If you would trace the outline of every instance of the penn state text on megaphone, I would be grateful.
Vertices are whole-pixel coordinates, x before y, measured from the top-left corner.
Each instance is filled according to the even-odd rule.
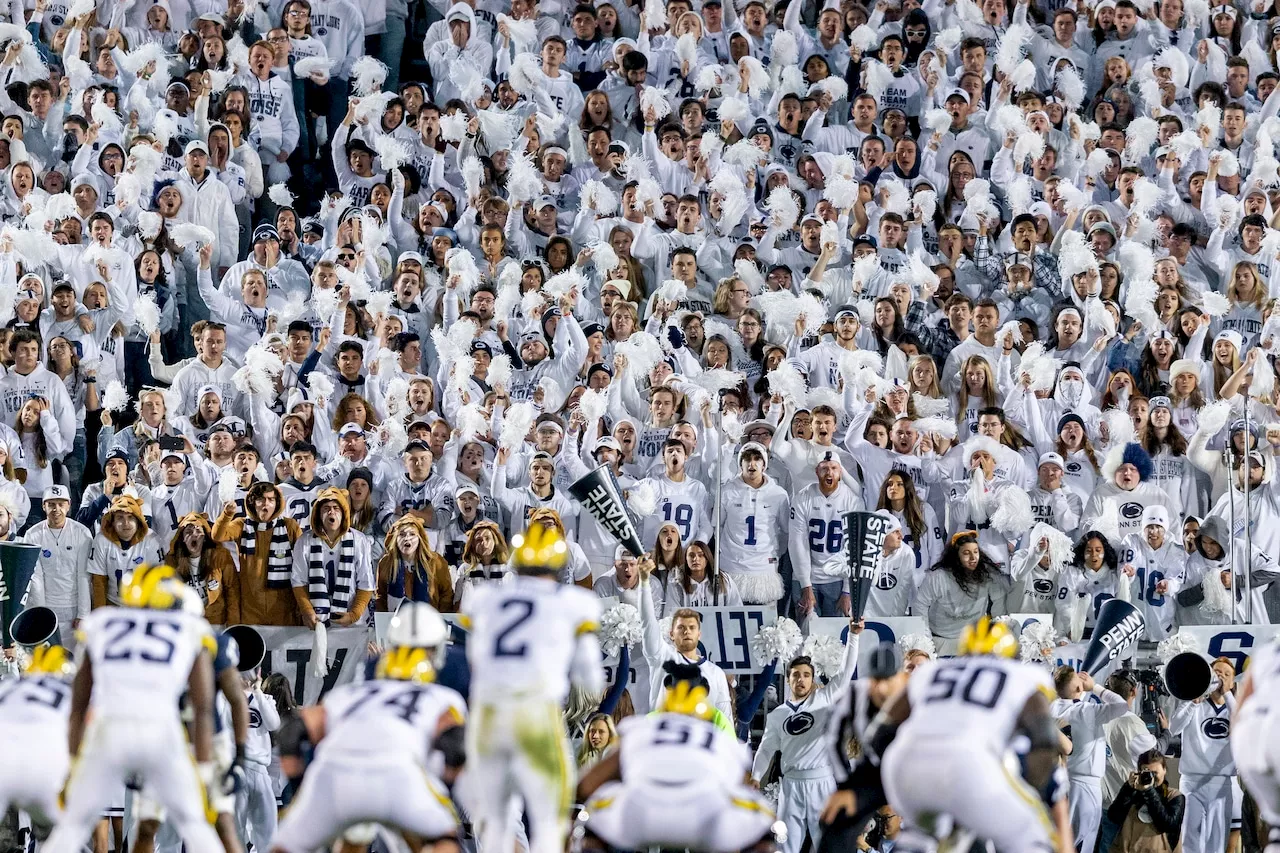
[[[638,558],[646,552],[640,540],[636,524],[626,506],[621,489],[611,469],[605,464],[588,473],[568,487],[568,491],[599,524],[634,556]]]
[[[266,647],[265,640],[257,629],[248,625],[240,624],[227,627],[223,632],[236,642],[238,649],[238,660],[237,667],[239,671],[244,672],[252,670],[261,665],[266,653]]]
[[[850,586],[852,615],[855,620],[862,617],[875,580],[883,549],[884,540],[888,534],[889,524],[885,517],[873,512],[855,511],[844,514],[843,523],[846,531],[845,556],[850,569]]]
[[[1170,694],[1175,698],[1186,701],[1190,701],[1200,698],[1208,692],[1213,680],[1213,672],[1210,664],[1201,654],[1194,652],[1184,652],[1172,657],[1165,665],[1162,675]]]
[[[43,644],[61,645],[58,618],[52,609],[41,606],[34,606],[21,611],[10,623],[8,630],[14,644],[28,648],[34,648]]]
[[[1119,659],[1138,641],[1145,628],[1145,622],[1140,612],[1130,603],[1117,599],[1109,599],[1101,606],[1091,639],[1080,669],[1094,676]]]
[[[7,646],[13,643],[10,626],[19,613],[24,610],[29,585],[42,550],[38,546],[14,542],[0,542],[0,645]]]

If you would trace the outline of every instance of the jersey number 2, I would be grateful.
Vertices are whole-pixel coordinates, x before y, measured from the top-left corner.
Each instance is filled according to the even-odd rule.
[[[524,642],[515,642],[511,636],[530,619],[534,611],[534,604],[531,600],[514,598],[504,601],[501,607],[503,611],[516,611],[516,616],[495,636],[494,657],[498,658],[525,657],[528,651],[528,644]]]

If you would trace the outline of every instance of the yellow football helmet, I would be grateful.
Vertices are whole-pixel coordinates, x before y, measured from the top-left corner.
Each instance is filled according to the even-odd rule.
[[[395,647],[385,650],[378,660],[374,676],[379,679],[405,681],[419,683],[430,683],[435,680],[436,672],[432,662],[430,650],[420,647]]]
[[[68,677],[74,673],[75,668],[68,651],[63,647],[58,645],[46,646],[37,647],[33,649],[24,669],[24,674],[29,676],[44,675],[51,675],[59,678]]]
[[[964,627],[959,639],[957,651],[957,655],[981,656],[985,655],[998,657],[1013,658],[1018,655],[1020,645],[1018,640],[1004,623],[994,621],[988,616],[984,616],[977,621]]]
[[[178,609],[182,604],[174,569],[166,565],[141,565],[126,577],[121,584],[120,597],[123,604],[128,607],[163,610]]]
[[[697,665],[669,661],[664,664],[664,689],[657,711],[687,715],[709,721],[715,714],[715,707],[709,699],[709,684]]]
[[[518,534],[512,538],[512,563],[517,570],[529,574],[557,572],[565,566],[568,560],[569,548],[563,536],[557,529],[547,527],[540,523],[534,523],[522,534]]]

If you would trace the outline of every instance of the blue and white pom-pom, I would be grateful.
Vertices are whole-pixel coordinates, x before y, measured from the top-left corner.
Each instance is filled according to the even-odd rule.
[[[608,610],[602,615],[600,623],[600,633],[602,650],[606,656],[612,657],[624,647],[631,647],[642,640],[643,629],[639,613],[635,606],[624,603],[619,603]]]
[[[792,619],[781,618],[773,625],[762,627],[750,641],[750,647],[754,661],[761,664],[777,661],[787,662],[791,660],[804,641],[800,628]]]

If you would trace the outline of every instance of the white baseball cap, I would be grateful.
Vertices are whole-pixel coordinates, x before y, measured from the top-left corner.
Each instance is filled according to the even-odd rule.
[[[67,487],[60,485],[51,485],[44,490],[42,500],[43,501],[57,500],[70,501],[70,495]]]

